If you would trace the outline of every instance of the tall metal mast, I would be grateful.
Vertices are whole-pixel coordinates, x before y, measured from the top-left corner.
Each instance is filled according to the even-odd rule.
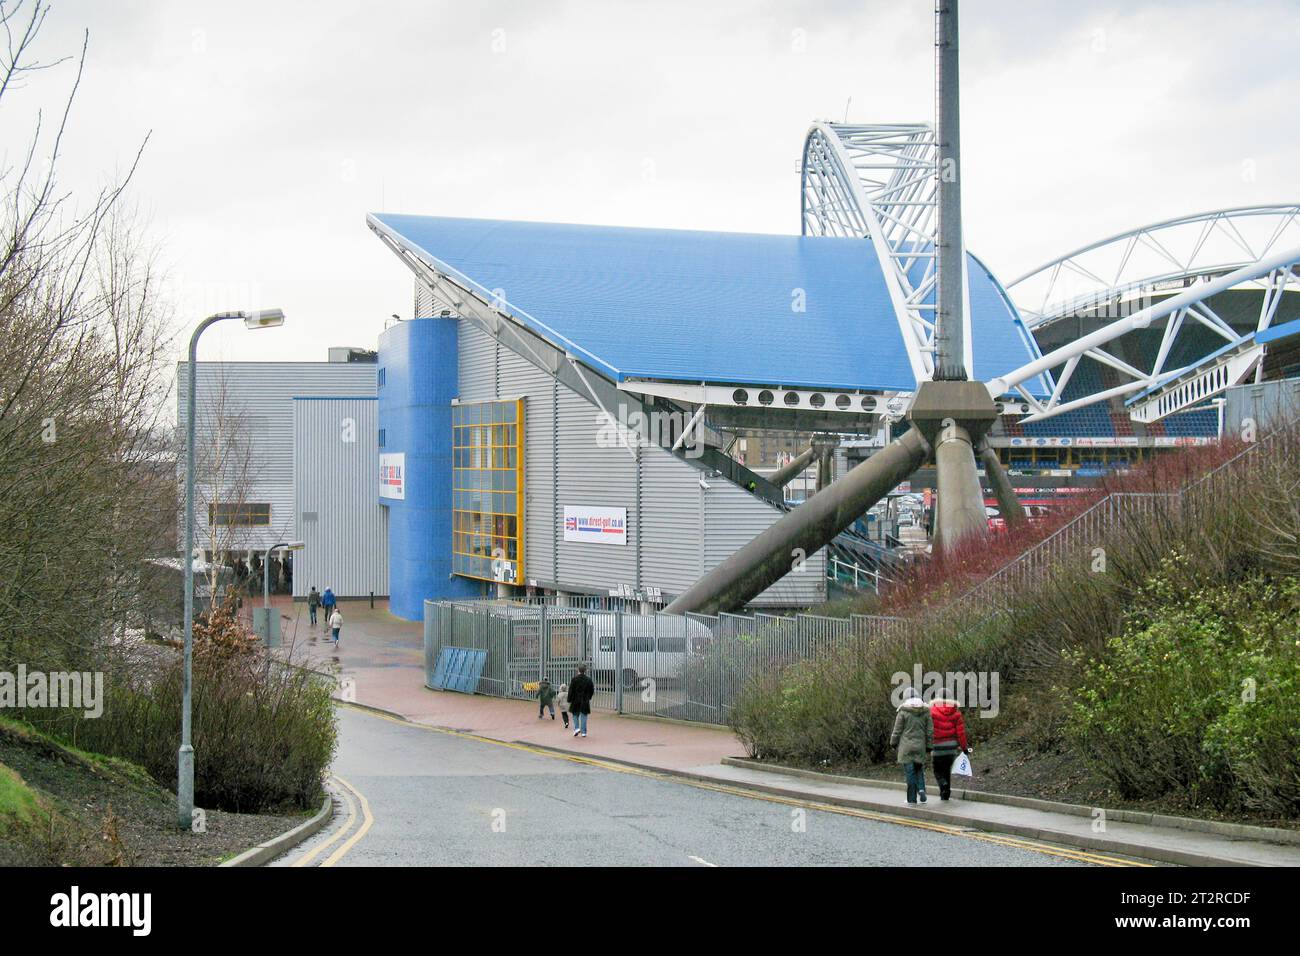
[[[983,382],[969,380],[966,356],[968,334],[961,220],[957,21],[957,0],[936,0],[938,230],[935,242],[938,289],[936,295],[933,378],[918,378],[918,388],[907,417],[914,427],[782,518],[705,575],[664,609],[671,613],[701,612],[710,614],[743,606],[791,570],[791,556],[802,557],[824,546],[926,460],[934,461],[939,492],[934,546],[937,553],[989,535],[982,489],[975,458],[984,451],[984,438],[999,412]],[[1009,521],[1021,512],[994,453],[982,456]]]
[[[936,244],[938,283],[936,307],[935,362],[935,380],[965,381],[969,371],[965,366],[966,328],[961,200],[959,55],[958,44],[958,0],[936,0],[936,122],[938,169],[938,215]]]

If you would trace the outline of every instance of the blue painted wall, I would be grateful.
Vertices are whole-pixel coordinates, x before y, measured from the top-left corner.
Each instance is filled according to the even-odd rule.
[[[404,500],[378,499],[390,510],[388,535],[391,614],[409,620],[423,620],[423,600],[475,595],[481,592],[478,583],[451,575],[452,520],[451,501],[451,402],[458,392],[457,327],[455,319],[421,318],[395,324],[380,336],[378,362],[384,381],[378,390],[380,427],[386,435],[380,453],[405,453]]]

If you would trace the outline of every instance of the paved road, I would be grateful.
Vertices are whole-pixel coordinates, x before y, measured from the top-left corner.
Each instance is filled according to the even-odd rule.
[[[627,772],[534,750],[459,736],[344,707],[340,709],[340,748],[333,767],[340,806],[331,826],[272,865],[610,865],[703,866],[788,865],[1081,865],[1065,851],[1059,856],[1018,845],[1003,845],[983,834],[957,835],[923,825],[908,826],[693,785],[656,774]]]

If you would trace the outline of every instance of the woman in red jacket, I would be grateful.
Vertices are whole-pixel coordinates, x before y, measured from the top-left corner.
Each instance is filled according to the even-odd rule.
[[[939,786],[941,800],[949,800],[951,791],[951,768],[959,753],[970,753],[963,717],[955,699],[939,698],[931,703],[931,712],[934,732],[933,761],[935,776]]]

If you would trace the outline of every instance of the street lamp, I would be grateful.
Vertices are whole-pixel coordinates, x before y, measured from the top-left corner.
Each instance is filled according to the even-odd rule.
[[[279,308],[249,312],[240,311],[214,314],[201,321],[191,336],[188,355],[188,379],[186,468],[183,662],[182,739],[178,754],[178,823],[181,829],[191,830],[194,805],[194,758],[191,738],[193,633],[193,594],[196,414],[196,365],[198,340],[208,327],[222,320],[242,319],[247,329],[275,328],[284,324],[284,314]]]
[[[293,542],[279,542],[266,549],[263,561],[264,593],[264,607],[265,643],[268,648],[272,646],[272,636],[269,587],[269,560],[272,552],[281,549],[285,549],[293,551],[302,550],[306,545],[301,541]]]

